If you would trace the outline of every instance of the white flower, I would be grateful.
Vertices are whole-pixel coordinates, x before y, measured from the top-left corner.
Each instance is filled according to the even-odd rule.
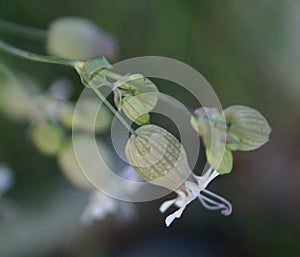
[[[175,199],[166,201],[161,205],[160,210],[161,212],[165,212],[168,208],[172,206],[173,204],[179,208],[179,209],[172,214],[167,217],[165,221],[167,227],[173,222],[175,218],[180,218],[187,205],[198,197],[203,206],[210,210],[221,210],[221,213],[226,216],[230,215],[232,211],[232,207],[230,203],[225,199],[216,194],[209,191],[206,188],[211,181],[215,178],[220,175],[217,171],[210,167],[208,171],[202,176],[197,176],[194,174],[185,182],[183,187],[175,191],[179,196]]]
[[[114,215],[121,223],[126,223],[133,219],[136,215],[136,209],[134,204],[130,202],[126,202],[112,198],[98,191],[93,191],[90,196],[90,199],[81,216],[81,222],[86,225],[90,225],[93,221],[97,220],[101,220],[105,219],[109,215]],[[132,181],[140,181],[136,174],[131,166],[127,165],[121,170],[120,175],[123,177],[128,179]],[[137,191],[139,187],[134,184],[132,184],[124,188],[126,193],[132,193]]]
[[[128,161],[133,167],[136,172],[146,181],[169,189],[177,193],[178,197],[175,199],[167,201],[160,207],[160,212],[165,212],[172,204],[176,205],[179,209],[167,217],[165,222],[168,227],[175,218],[179,218],[182,214],[188,204],[197,198],[207,209],[214,210],[220,209],[223,215],[230,215],[232,208],[231,204],[223,198],[207,190],[206,188],[210,182],[220,174],[219,172],[212,167],[200,177],[193,174],[189,166],[185,150],[179,141],[170,133],[166,130],[156,125],[144,125],[135,131],[136,135],[132,135],[128,141],[125,150]]]
[[[98,191],[95,191],[91,193],[89,202],[85,208],[81,216],[81,220],[82,224],[86,225],[90,225],[93,221],[97,220],[101,220],[105,219],[109,215],[115,215],[118,220],[122,222],[127,222],[131,220],[136,214],[136,210],[134,204],[129,202],[123,202],[110,197]]]

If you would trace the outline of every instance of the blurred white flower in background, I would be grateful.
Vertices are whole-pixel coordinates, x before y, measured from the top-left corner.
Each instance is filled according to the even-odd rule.
[[[84,210],[82,214],[81,219],[82,224],[86,225],[90,225],[93,221],[105,219],[108,215],[114,215],[119,222],[123,223],[127,223],[131,221],[136,217],[137,213],[136,207],[133,203],[129,202],[125,202],[115,199],[104,194],[98,191],[95,191],[90,194],[90,199]],[[141,180],[134,171],[130,165],[126,165],[121,171],[119,175],[128,180],[133,181],[141,181]],[[131,186],[129,185],[123,189],[127,192],[130,193],[137,191],[139,187],[137,185]]]
[[[132,220],[136,215],[136,209],[133,203],[127,202],[123,202],[110,197],[98,191],[95,191],[90,194],[90,199],[83,212],[81,216],[81,220],[82,224],[86,225],[90,225],[93,221],[105,219],[108,215],[113,215],[122,223],[126,223]]]
[[[10,189],[14,182],[14,176],[12,171],[8,166],[1,164],[0,167],[0,197]]]

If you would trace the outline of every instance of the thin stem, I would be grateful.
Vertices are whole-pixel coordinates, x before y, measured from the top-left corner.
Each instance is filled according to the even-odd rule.
[[[27,26],[16,24],[15,23],[3,20],[0,19],[0,31],[9,34],[11,34],[15,36],[19,36],[32,39],[39,41],[43,41],[45,40],[47,36],[47,32],[45,30],[34,28]]]
[[[23,58],[30,60],[46,63],[52,63],[64,65],[74,67],[74,62],[76,61],[67,59],[51,56],[49,56],[32,53],[15,47],[1,40],[0,41],[0,50],[7,53]]]
[[[110,103],[96,86],[92,83],[90,83],[90,87],[109,109],[119,120],[126,128],[131,134],[136,135],[136,133],[126,121],[120,114]]]
[[[105,70],[101,71],[101,74],[107,77],[117,81],[127,82],[129,81],[128,78],[127,78],[123,76],[113,72],[107,69],[103,69]]]

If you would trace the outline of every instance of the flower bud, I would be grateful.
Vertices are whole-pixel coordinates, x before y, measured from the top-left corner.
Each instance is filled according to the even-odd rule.
[[[228,128],[228,134],[238,138],[240,142],[239,145],[238,150],[245,151],[253,150],[258,148],[268,142],[271,131],[272,130],[266,119],[256,110],[246,106],[236,105],[227,108],[223,111],[227,122],[229,123]]]
[[[37,125],[32,128],[32,139],[34,143],[39,150],[45,154],[50,155],[54,155],[58,153],[62,146],[64,142],[64,135],[60,128],[57,126],[53,124],[47,124],[43,125]]]
[[[170,133],[166,130],[156,125],[144,125],[136,130],[134,135],[131,136],[127,143],[125,151],[129,163],[139,175],[141,177],[146,181],[172,190],[178,189],[190,175],[191,171],[188,165],[186,154],[184,149],[180,142]]]
[[[63,17],[55,20],[49,27],[47,41],[47,48],[49,53],[59,57],[71,59],[86,60],[101,55],[103,55],[112,60],[116,57],[117,46],[114,38],[107,33],[98,28],[94,23],[86,19],[78,17]]]
[[[150,116],[147,112],[147,110],[144,105],[139,96],[127,96],[122,99],[122,109],[124,113],[128,118],[134,122],[139,125],[143,125],[149,122]]]
[[[115,102],[117,106],[120,99],[119,92],[121,92],[119,89],[123,91],[124,98],[123,96],[121,108],[126,116],[137,124],[139,125],[143,125],[149,122],[150,117],[149,113],[156,105],[158,101],[158,90],[155,84],[151,81],[140,74],[135,74],[128,77],[128,82],[123,82],[125,83],[117,82],[121,85],[116,85],[118,89],[114,91],[115,95]],[[122,92],[121,95],[122,98]]]

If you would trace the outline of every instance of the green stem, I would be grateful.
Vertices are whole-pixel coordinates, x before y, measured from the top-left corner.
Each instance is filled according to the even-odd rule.
[[[15,36],[19,36],[31,39],[34,39],[38,41],[43,41],[45,40],[47,36],[47,32],[45,30],[34,28],[27,26],[16,24],[15,23],[3,20],[0,19],[0,31],[9,34],[11,34]]]
[[[51,56],[40,55],[23,50],[22,50],[10,45],[5,42],[0,40],[0,50],[10,54],[30,60],[35,61],[47,63],[52,63],[70,66],[76,69],[76,63],[81,62],[79,61],[72,60]],[[103,102],[113,113],[128,130],[131,134],[136,135],[135,131],[134,131],[126,121],[120,114],[109,102],[93,83],[89,83],[90,86],[96,94]],[[103,74],[115,80],[127,81],[126,80],[123,76],[109,71],[103,70],[107,72]],[[83,78],[86,79],[88,78]]]
[[[128,79],[127,79],[123,76],[113,72],[107,69],[103,69],[105,70],[101,71],[101,74],[116,81],[128,82]]]
[[[110,103],[100,91],[93,83],[90,83],[90,87],[108,108],[117,118],[131,134],[136,135],[136,133],[127,122],[120,114]]]
[[[7,53],[23,58],[30,60],[47,63],[52,63],[64,65],[73,67],[75,62],[76,61],[67,59],[51,56],[41,55],[33,53],[23,50],[17,48],[1,40],[0,41],[0,50]]]

